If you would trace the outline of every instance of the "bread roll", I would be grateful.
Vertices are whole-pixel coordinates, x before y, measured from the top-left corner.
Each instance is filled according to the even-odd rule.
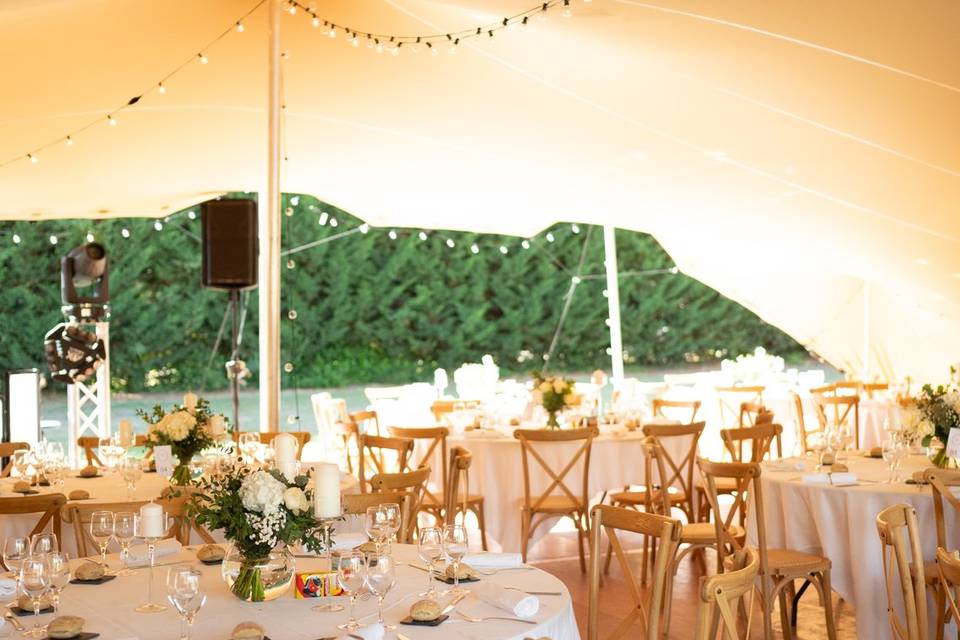
[[[81,633],[85,621],[81,617],[69,615],[57,617],[49,623],[47,630],[48,637],[52,639],[67,639],[75,637]]]
[[[14,483],[13,491],[17,492],[28,491],[31,489],[31,484],[27,481],[18,481]]]
[[[90,498],[90,494],[85,490],[79,489],[75,489],[70,492],[68,496],[69,500],[84,500]]]
[[[264,636],[264,629],[254,622],[241,622],[235,626],[232,632],[230,640],[263,640]]]
[[[223,548],[218,545],[212,544],[207,544],[199,549],[197,552],[198,559],[204,562],[213,562],[222,560],[225,555]]]
[[[97,476],[99,472],[98,468],[92,465],[88,465],[80,470],[79,476],[86,478],[93,477]]]
[[[31,598],[24,594],[22,594],[18,597],[17,604],[20,609],[31,612],[33,611],[33,602]],[[51,603],[48,596],[44,594],[39,600],[41,612],[52,607]]]
[[[477,577],[477,573],[467,564],[461,563],[459,566],[459,576],[456,575],[455,568],[453,564],[448,565],[445,571],[446,578],[453,579],[459,577],[460,580],[471,579]]]
[[[78,566],[74,571],[74,577],[79,580],[89,581],[90,580],[97,580],[103,577],[105,573],[105,570],[103,566],[95,562],[87,561]]]
[[[422,599],[413,604],[410,610],[410,615],[413,620],[420,621],[431,621],[436,619],[440,616],[442,608],[439,603],[434,600],[428,599]]]

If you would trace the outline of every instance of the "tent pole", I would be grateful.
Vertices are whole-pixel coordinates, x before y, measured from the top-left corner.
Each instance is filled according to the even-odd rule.
[[[870,368],[871,325],[871,282],[864,280],[863,297],[864,304],[863,311],[863,326],[862,377],[863,382],[869,382]]]
[[[265,433],[279,430],[280,380],[280,337],[279,330],[280,308],[280,186],[281,135],[280,34],[280,0],[269,0],[268,97],[267,140],[268,140],[266,194],[261,193],[259,221],[260,247],[259,276],[260,285],[259,298],[259,353],[260,357],[259,376],[259,430]]]
[[[619,388],[624,378],[624,368],[619,297],[618,270],[616,247],[615,227],[608,225],[604,225],[605,268],[607,285],[610,340],[612,363],[612,381],[615,389]]]

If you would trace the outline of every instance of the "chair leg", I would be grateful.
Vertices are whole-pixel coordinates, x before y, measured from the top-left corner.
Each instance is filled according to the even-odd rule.
[[[773,640],[772,615],[773,606],[772,589],[773,578],[769,576],[761,576],[761,606],[763,614],[763,622],[764,640]]]
[[[934,594],[934,599],[936,610],[936,619],[935,636],[936,640],[944,640],[944,628],[945,622],[944,618],[945,608],[945,600],[943,590],[938,586],[933,588]],[[958,629],[958,635],[960,635],[960,629]]]
[[[578,548],[581,572],[581,573],[586,574],[586,566],[584,546],[584,523],[580,514],[574,514],[574,518],[577,530],[578,538]]]
[[[785,587],[779,591],[778,596],[782,635],[785,640],[789,640],[793,637],[790,621],[788,601]]]
[[[667,572],[664,588],[663,615],[661,615],[663,632],[663,638],[666,640],[669,636],[671,618],[673,583],[675,574],[679,566],[678,560],[673,560]]]
[[[831,581],[830,576],[830,569],[826,569],[820,573],[820,583],[822,588],[824,603],[825,620],[827,627],[828,640],[836,640],[836,630],[833,610]]]
[[[478,519],[478,524],[480,529],[482,546],[483,552],[488,550],[487,536],[485,522],[485,517],[483,503],[479,502],[474,509]]]
[[[522,543],[522,560],[525,565],[527,561],[529,538],[529,530],[531,523],[532,515],[529,511],[525,510],[522,513],[521,529]]]

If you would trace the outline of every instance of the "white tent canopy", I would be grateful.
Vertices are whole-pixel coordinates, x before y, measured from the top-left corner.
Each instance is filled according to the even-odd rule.
[[[282,190],[313,194],[375,225],[459,229],[527,236],[559,220],[613,225],[654,234],[683,270],[753,310],[841,368],[862,371],[866,326],[871,373],[939,380],[960,356],[960,106],[960,4],[948,2],[876,3],[871,1],[783,3],[737,0],[720,4],[696,0],[573,0],[574,17],[567,19],[557,9],[525,30],[464,42],[456,54],[404,51],[396,57],[324,35],[302,12],[282,18],[285,142]],[[169,0],[8,0],[0,4],[0,59],[4,60],[3,98],[0,102],[0,162],[20,158],[0,168],[0,218],[161,216],[229,190],[261,190],[266,174],[267,5],[263,4],[244,20],[244,33],[231,33],[204,52],[210,64],[197,62],[198,50],[256,5],[256,0]],[[316,4],[321,17],[365,31],[401,34],[446,32],[501,20],[537,4],[528,0],[327,0]],[[105,115],[150,88],[184,60],[192,62],[166,82],[166,94],[151,91],[108,126]],[[57,139],[95,119],[70,148]],[[33,164],[25,155],[52,141]]]

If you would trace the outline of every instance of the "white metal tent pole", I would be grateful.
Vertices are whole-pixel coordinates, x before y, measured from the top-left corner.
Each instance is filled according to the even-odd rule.
[[[610,338],[612,365],[612,381],[615,388],[619,388],[624,378],[624,369],[618,279],[618,268],[616,246],[615,227],[608,225],[604,225],[605,268],[606,272]]]
[[[260,246],[259,269],[259,366],[260,432],[279,431],[280,379],[280,210],[281,113],[280,42],[280,0],[269,0],[269,19],[268,130],[268,163],[266,193],[261,193],[259,223]]]
[[[861,379],[865,382],[869,382],[870,368],[871,327],[871,283],[865,280],[863,290],[863,340],[862,363],[862,374]]]

